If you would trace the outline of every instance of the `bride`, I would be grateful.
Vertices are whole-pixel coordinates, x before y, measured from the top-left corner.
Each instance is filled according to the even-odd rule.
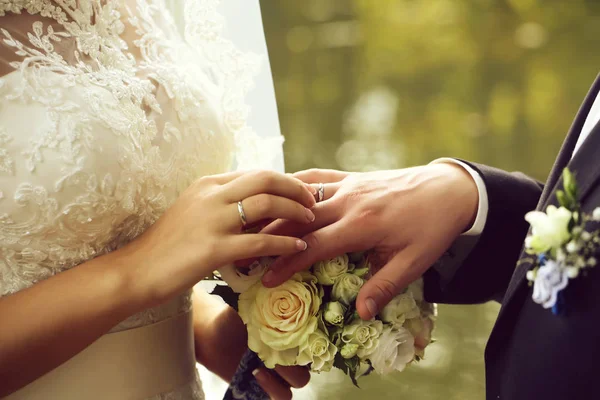
[[[0,0],[0,324],[0,397],[11,399],[203,399],[195,366],[196,360],[226,379],[231,378],[244,351],[245,330],[236,314],[204,293],[192,293],[192,286],[220,265],[255,256],[288,254],[304,250],[307,244],[294,238],[252,234],[240,235],[244,226],[277,217],[308,223],[313,220],[314,190],[291,177],[273,172],[230,172],[233,162],[245,170],[273,156],[246,125],[243,99],[251,79],[252,65],[248,58],[220,36],[216,0],[187,0],[185,36],[179,33],[162,0]],[[274,398],[289,397],[289,386],[303,386],[309,378],[304,370],[280,368],[276,371],[256,370],[258,383]]]

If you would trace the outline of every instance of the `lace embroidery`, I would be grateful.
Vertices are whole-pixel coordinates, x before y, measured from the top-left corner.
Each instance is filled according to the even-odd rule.
[[[39,17],[28,30],[26,42],[8,29],[0,28],[0,48],[8,49],[20,59],[9,64],[15,70],[0,79],[0,267],[0,296],[12,294],[51,276],[121,247],[134,239],[155,222],[192,181],[204,175],[230,170],[235,159],[239,168],[270,167],[282,139],[261,140],[246,124],[248,110],[244,102],[258,64],[256,57],[242,53],[221,36],[222,23],[217,0],[186,0],[186,34],[180,35],[162,0],[0,0],[0,16],[25,12]],[[133,316],[115,327],[114,331],[150,324],[191,309],[189,292],[169,303]],[[173,393],[161,395],[155,399],[201,399],[201,388],[195,383]],[[59,52],[70,46],[74,49],[69,55]]]
[[[8,135],[3,127],[0,127],[0,173],[12,175],[14,172],[14,161],[8,151],[4,146],[8,144],[12,139]]]

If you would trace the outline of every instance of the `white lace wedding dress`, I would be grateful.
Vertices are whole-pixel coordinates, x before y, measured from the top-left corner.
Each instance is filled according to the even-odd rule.
[[[185,2],[186,34],[180,34],[162,0],[0,0],[0,296],[7,296],[104,253],[114,250],[135,238],[157,220],[183,189],[200,176],[228,171],[235,162],[240,168],[265,166],[280,142],[263,143],[247,125],[244,97],[251,83],[256,59],[241,52],[221,36],[221,18],[217,11],[217,0],[191,0]],[[190,295],[184,295],[167,304],[135,315],[115,327],[107,336],[158,324],[191,312]],[[155,399],[202,399],[202,388],[194,370],[189,380],[143,397]],[[40,393],[45,384],[17,398],[70,398],[56,393]],[[77,372],[67,362],[64,367],[76,379]],[[90,394],[84,398],[103,398],[102,394]]]

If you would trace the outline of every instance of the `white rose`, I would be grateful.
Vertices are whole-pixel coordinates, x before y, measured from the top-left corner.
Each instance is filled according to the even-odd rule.
[[[412,361],[415,355],[414,338],[408,330],[403,328],[393,328],[387,325],[379,338],[378,346],[369,358],[375,371],[379,374],[388,374],[394,371],[402,371],[408,363]]]
[[[325,285],[332,285],[344,274],[348,272],[349,262],[348,256],[345,254],[329,260],[317,262],[312,269],[320,284]]]
[[[532,228],[532,235],[526,241],[526,246],[536,253],[544,253],[551,249],[558,248],[568,241],[571,237],[568,227],[573,215],[569,210],[564,207],[558,208],[552,205],[547,208],[546,213],[538,211],[530,212],[526,214],[525,218],[530,224]]]
[[[364,280],[358,276],[350,273],[345,273],[336,281],[333,287],[331,295],[333,300],[340,301],[345,304],[349,305],[355,300],[357,296],[359,291],[364,284]]]
[[[402,326],[406,320],[418,317],[420,314],[420,310],[413,296],[412,292],[405,292],[395,297],[381,310],[380,315],[383,321],[399,326]]]
[[[344,320],[344,315],[346,311],[345,307],[339,302],[335,301],[334,302],[330,302],[326,304],[324,312],[324,320],[328,323],[332,325],[338,326],[342,327]]]
[[[258,354],[268,368],[274,368],[275,364],[284,365],[295,365],[300,346],[306,342],[311,334],[316,331],[318,324],[318,314],[323,294],[317,283],[316,277],[306,272],[298,273],[278,287],[272,288],[265,288],[260,281],[240,295],[238,306],[240,315],[248,330],[248,342],[249,348]]]
[[[240,270],[232,264],[221,268],[218,271],[221,277],[234,292],[239,293],[243,293],[260,280],[266,271],[266,270],[272,261],[266,258],[255,262],[245,271]]]
[[[383,330],[383,322],[378,320],[369,321],[357,320],[343,328],[341,339],[345,344],[355,344],[359,346],[355,354],[362,359],[369,356],[374,351],[377,346],[379,337]]]
[[[321,330],[317,330],[309,335],[307,341],[300,346],[297,361],[298,365],[306,365],[311,364],[311,370],[315,372],[329,372],[333,366],[335,356],[338,350],[337,348]]]

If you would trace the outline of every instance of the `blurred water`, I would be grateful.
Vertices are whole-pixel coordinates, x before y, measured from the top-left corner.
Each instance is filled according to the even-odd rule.
[[[512,170],[520,170],[544,180],[576,111],[600,67],[600,2],[589,0],[554,1],[536,0],[261,0],[261,4],[283,134],[286,138],[285,157],[288,171],[317,167],[360,171],[403,167],[425,163],[442,156],[460,157]],[[354,388],[341,374],[324,374],[313,378],[310,389],[298,392],[301,399],[372,399],[476,400],[485,398],[483,351],[498,310],[498,304],[473,306],[441,306],[435,334],[437,342],[428,349],[426,360],[417,366],[395,376],[366,378],[362,383],[362,390]]]

